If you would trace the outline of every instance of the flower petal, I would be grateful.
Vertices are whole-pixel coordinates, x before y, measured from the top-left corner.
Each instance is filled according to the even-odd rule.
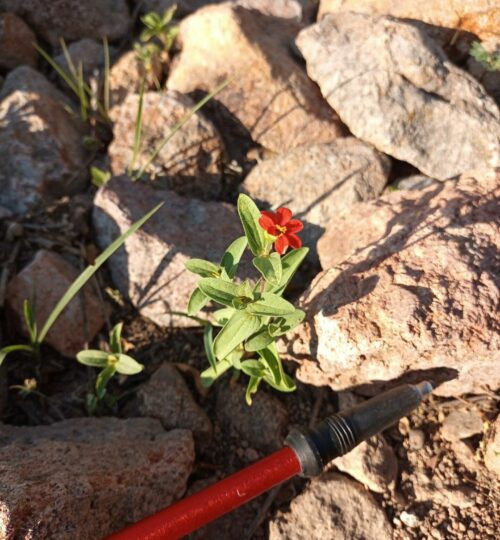
[[[297,219],[292,219],[286,224],[287,233],[294,233],[298,232],[302,230],[304,226],[302,222],[303,221],[301,221]]]
[[[286,235],[282,235],[277,238],[277,239],[274,244],[274,246],[277,252],[281,255],[285,252],[289,244],[289,243],[288,239]]]
[[[272,220],[274,224],[279,223],[279,219],[275,213],[271,211],[269,211],[263,210],[262,212],[261,210],[261,215],[267,216],[268,218]]]
[[[286,233],[286,237],[290,246],[296,249],[300,248],[302,246],[302,242],[300,238],[295,234],[291,233]]]
[[[291,210],[285,207],[279,207],[276,212],[277,220],[277,224],[283,226],[287,224],[290,220],[292,218],[292,214]]]
[[[271,235],[276,236],[279,234],[277,230],[274,222],[268,215],[262,214],[259,219],[258,223],[267,233]]]

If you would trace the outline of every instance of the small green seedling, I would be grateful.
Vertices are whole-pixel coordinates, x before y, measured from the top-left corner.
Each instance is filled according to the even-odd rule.
[[[95,92],[84,78],[83,73],[83,67],[81,61],[76,67],[63,38],[60,40],[61,48],[68,67],[67,71],[60,66],[45,50],[35,43],[33,45],[39,53],[49,64],[54,70],[64,81],[78,99],[80,106],[80,117],[85,122],[92,122],[95,120],[108,124],[112,123],[109,116],[109,106],[110,102],[109,95],[110,88],[109,81],[110,66],[109,49],[106,38],[103,38],[104,68],[103,97],[103,101],[99,100]]]
[[[154,72],[154,67],[156,62],[163,63],[168,61],[169,52],[173,45],[178,32],[178,27],[171,22],[178,6],[174,5],[164,11],[162,15],[155,12],[149,12],[140,18],[145,27],[140,34],[140,41],[134,44],[134,48],[137,58],[142,64],[146,73],[151,74],[154,78],[155,85],[159,91],[161,85]]]
[[[128,238],[131,235],[145,223],[153,214],[157,212],[162,205],[162,202],[136,222],[123,234],[113,242],[96,258],[95,262],[87,267],[74,281],[56,305],[39,331],[34,311],[26,299],[23,304],[23,311],[29,337],[29,344],[16,344],[7,346],[0,349],[0,366],[7,355],[13,352],[22,351],[38,356],[40,351],[40,347],[51,328],[65,308],[91,278],[95,273],[124,243]]]
[[[209,386],[225,372],[232,368],[249,376],[246,394],[247,403],[251,404],[252,398],[262,381],[279,391],[290,392],[296,389],[295,383],[284,371],[275,342],[281,336],[301,323],[306,314],[282,297],[290,281],[308,252],[296,234],[304,227],[298,219],[292,219],[291,211],[286,208],[280,208],[275,212],[260,212],[251,198],[240,194],[238,201],[238,211],[245,235],[234,241],[227,249],[219,264],[201,259],[192,259],[186,262],[187,270],[201,277],[188,302],[188,315],[193,316],[211,301],[223,307],[213,313],[213,322],[205,325],[204,344],[210,367],[201,374],[202,384]],[[256,281],[248,279],[242,282],[236,282],[236,274],[241,257],[247,248],[253,255],[253,265],[260,275]],[[213,333],[215,328],[221,328],[214,339]],[[285,253],[290,246],[292,251]]]
[[[469,52],[470,56],[483,65],[487,71],[495,71],[500,70],[500,53],[496,52],[488,52],[484,47],[479,41],[474,41],[471,45]]]
[[[108,345],[109,351],[96,350],[90,349],[79,352],[76,357],[81,364],[102,369],[96,378],[95,389],[95,394],[90,394],[87,398],[87,407],[90,414],[93,414],[97,408],[99,401],[103,400],[107,395],[106,385],[116,373],[124,375],[133,375],[139,373],[143,370],[144,366],[131,357],[123,353],[121,335],[123,324],[119,322],[110,332]]]

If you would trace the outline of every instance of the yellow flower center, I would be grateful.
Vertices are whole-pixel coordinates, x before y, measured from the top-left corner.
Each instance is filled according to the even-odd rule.
[[[287,230],[286,227],[278,225],[276,225],[276,229],[282,234],[284,234],[286,231]]]

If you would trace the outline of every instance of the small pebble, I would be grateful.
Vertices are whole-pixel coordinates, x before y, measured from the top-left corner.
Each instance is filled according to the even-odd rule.
[[[403,511],[400,515],[401,522],[405,524],[407,526],[411,528],[415,528],[419,526],[420,523],[420,519],[414,514]]]
[[[422,430],[414,429],[410,429],[408,433],[408,438],[409,446],[411,450],[419,450],[423,448],[425,444],[425,435]]]

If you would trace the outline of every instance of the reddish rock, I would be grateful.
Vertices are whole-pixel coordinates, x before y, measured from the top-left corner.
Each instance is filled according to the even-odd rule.
[[[418,2],[391,0],[321,0],[318,15],[318,19],[329,13],[349,11],[374,15],[391,15],[398,18],[422,21],[430,25],[452,30],[456,29],[472,33],[483,39],[490,37],[498,36],[498,31],[500,24],[500,9],[497,0],[448,0],[444,2],[439,0],[422,0]]]
[[[498,291],[494,281],[496,246],[499,242],[498,215],[498,178],[494,173],[483,171],[419,191],[395,192],[376,201],[360,204],[334,222],[318,244],[322,266],[328,269],[318,275],[300,301],[307,314],[304,324],[290,336],[287,353],[301,363],[298,375],[301,380],[318,385],[329,385],[334,389],[343,389],[376,381],[389,381],[405,375],[415,380],[427,377],[436,383],[444,383],[435,390],[440,395],[457,395],[470,392],[481,392],[483,387],[495,389],[500,385]]]
[[[166,430],[177,428],[191,430],[198,443],[202,444],[211,438],[212,428],[210,420],[205,412],[195,401],[182,376],[173,365],[165,363],[160,366],[147,383],[143,384],[137,391],[138,409],[139,416],[146,416],[158,419]]]
[[[116,252],[108,263],[113,281],[122,294],[129,298],[142,314],[160,325],[193,326],[198,324],[187,318],[171,312],[186,312],[188,300],[199,278],[186,270],[184,264],[189,258],[202,258],[218,263],[229,244],[244,233],[234,206],[218,202],[206,202],[181,197],[172,191],[156,189],[153,183],[133,182],[129,177],[118,177],[111,180],[98,191],[94,203],[93,221],[98,245],[105,247],[162,201],[164,206],[139,230],[126,241],[125,246]]]
[[[441,433],[444,438],[450,441],[465,439],[482,432],[483,430],[483,421],[480,414],[474,410],[466,410],[460,409],[453,411],[445,418],[441,427]]]
[[[130,28],[130,18],[126,0],[87,0],[83,2],[79,0],[30,0],[0,0],[0,11],[11,11],[27,22],[34,31],[52,45],[57,46],[61,37],[68,41],[72,41],[84,38],[94,38],[99,39],[106,35],[110,41],[121,38]]]
[[[197,113],[165,144],[146,172],[164,187],[173,190],[182,195],[192,196],[204,199],[214,199],[219,195],[221,188],[221,156],[224,149],[224,145],[218,132],[211,122],[205,119],[201,113]],[[195,104],[190,98],[174,91],[148,92],[143,95],[141,146],[133,170],[139,169],[148,162],[151,154],[170,132],[172,128],[190,112]],[[135,127],[140,97],[136,94],[130,94],[121,105],[113,108],[112,113],[114,139],[108,150],[112,172],[117,175],[124,174],[132,162],[134,143]]]
[[[499,415],[491,428],[485,447],[485,465],[489,470],[500,478],[500,415]]]
[[[11,13],[0,13],[0,68],[7,69],[13,69],[20,65],[28,65],[32,67],[36,66],[38,54],[34,46],[36,39],[35,35],[22,19]]]
[[[180,25],[180,39],[182,51],[175,61],[167,83],[168,87],[186,93],[196,90],[212,91],[227,78],[235,77],[216,98],[246,127],[254,141],[275,152],[283,152],[299,145],[332,141],[345,132],[336,115],[322,98],[316,86],[307,76],[292,54],[293,39],[300,27],[294,22],[268,17],[256,11],[246,9],[226,3],[202,8],[182,21]]]
[[[167,506],[183,495],[194,461],[194,446],[191,434],[183,429],[166,433],[156,419],[79,418],[64,421],[49,426],[27,427],[1,426],[0,434],[0,538],[7,540],[35,538],[66,540],[102,538]]]
[[[371,494],[360,484],[336,473],[326,473],[312,480],[305,490],[292,501],[289,512],[280,512],[270,521],[269,540],[276,540],[346,540],[362,539],[367,540],[390,540],[392,536],[392,530],[385,514]]]
[[[44,250],[39,250],[32,261],[22,271],[8,283],[6,299],[7,306],[15,315],[15,319],[24,335],[28,335],[23,316],[23,303],[26,298],[35,311],[39,331],[57,303],[77,277],[81,273],[58,254]],[[73,299],[60,316],[48,334],[45,341],[62,354],[69,357],[74,356],[91,341],[105,322],[105,317],[108,307],[100,302],[92,291],[92,287],[88,283],[79,295]]]

